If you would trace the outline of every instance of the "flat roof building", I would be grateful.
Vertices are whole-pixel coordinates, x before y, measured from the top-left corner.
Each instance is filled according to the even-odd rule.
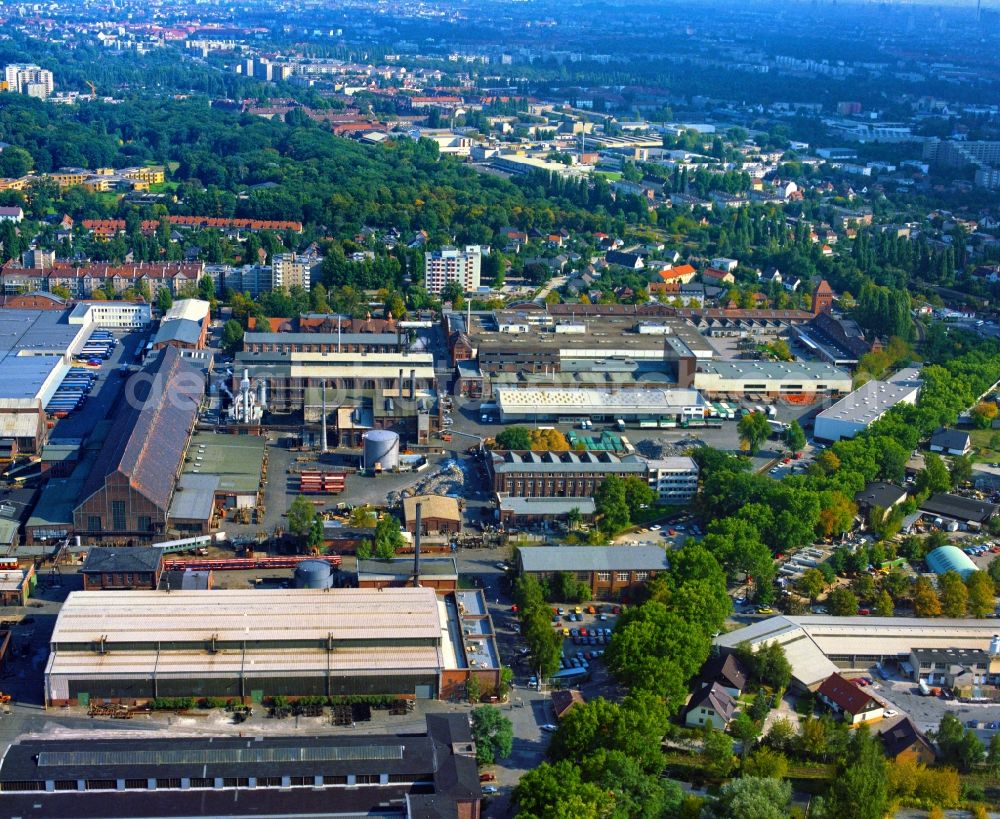
[[[962,619],[857,616],[845,617],[811,615],[801,616],[781,615],[768,618],[716,637],[713,642],[722,653],[730,653],[745,640],[754,651],[774,640],[782,645],[791,666],[793,681],[799,688],[814,690],[833,673],[843,670],[862,671],[883,660],[907,661],[913,648],[954,648],[987,649],[997,628],[993,621]]]
[[[544,521],[568,519],[574,508],[579,513],[582,521],[590,521],[596,513],[596,505],[593,497],[520,497],[501,494],[498,498],[500,522],[506,526],[522,526]]]
[[[698,390],[684,389],[666,389],[659,387],[637,388],[625,388],[616,391],[599,389],[521,388],[497,387],[494,392],[502,423],[513,423],[532,420],[553,420],[588,417],[594,420],[634,420],[667,417],[675,420],[703,419],[706,403]]]
[[[836,441],[846,438],[852,438],[875,422],[893,407],[899,404],[916,404],[921,384],[918,368],[908,368],[898,372],[890,380],[884,381],[871,380],[816,416],[814,427],[815,437],[827,441]]]
[[[635,597],[643,583],[669,567],[666,551],[658,546],[627,546],[595,547],[559,546],[555,547],[521,547],[517,553],[518,572],[543,579],[560,572],[568,572],[590,587],[592,598],[601,600],[620,599],[627,600]]]
[[[746,396],[753,394],[765,394],[772,397],[784,394],[840,394],[850,391],[853,381],[847,371],[827,363],[817,362],[783,362],[731,360],[727,361],[700,361],[694,376],[693,386],[697,389],[712,395]]]
[[[480,591],[458,592],[440,599],[432,588],[387,588],[379,589],[330,589],[174,591],[100,591],[71,593],[56,619],[45,677],[45,696],[48,704],[76,702],[94,697],[113,700],[145,700],[161,697],[218,696],[258,701],[267,696],[380,694],[424,698],[453,695],[472,672],[484,676],[487,684],[497,686],[500,666],[491,623]],[[464,625],[466,618],[477,623],[470,633]]]
[[[245,815],[251,802],[255,816],[394,816],[408,819],[479,818],[482,795],[469,723],[465,714],[433,714],[426,717],[426,732],[313,736],[192,736],[136,734],[127,738],[94,737],[93,732],[63,739],[20,737],[0,759],[0,785],[8,812],[25,817],[131,817],[152,815],[170,817]]]
[[[946,493],[935,493],[925,500],[920,506],[921,512],[957,522],[964,528],[976,529],[987,523],[1000,509],[997,505],[982,500]]]

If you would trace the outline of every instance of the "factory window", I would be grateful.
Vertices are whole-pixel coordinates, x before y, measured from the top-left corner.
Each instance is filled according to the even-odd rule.
[[[55,780],[55,791],[76,791],[78,788],[78,784],[77,780]]]
[[[589,579],[589,572],[581,571],[576,573],[576,578],[578,581],[587,582]]]
[[[124,501],[111,501],[112,523],[113,530],[124,530],[126,527],[126,510]]]
[[[629,572],[624,572],[618,571],[620,572],[616,572],[616,580],[619,582],[627,582],[629,578]]]
[[[282,777],[257,777],[257,787],[280,787],[282,784]]]
[[[99,532],[102,530],[101,517],[92,515],[88,517],[88,531],[93,532]]]
[[[290,777],[290,785],[294,787],[311,786],[315,783],[313,777],[292,776],[294,777]]]
[[[156,789],[181,789],[181,778],[157,778],[156,783]]]
[[[343,785],[347,783],[347,777],[342,775],[329,775],[323,777],[323,783],[330,785]]]
[[[610,580],[610,572],[605,571],[597,572],[597,577],[599,581],[606,582]]]
[[[355,778],[355,782],[357,785],[370,784],[379,784],[379,774],[358,774]]]
[[[144,778],[140,779],[125,779],[125,789],[135,789],[144,790],[148,789],[148,780]]]
[[[117,781],[114,779],[90,779],[86,781],[86,790],[114,790],[117,786]]]
[[[150,516],[138,516],[138,529],[141,531],[150,531],[152,527],[152,521]]]
[[[44,789],[44,783],[37,781],[7,781],[0,784],[0,790],[7,791],[39,791]]]
[[[649,572],[645,571],[641,571],[636,573],[636,581],[643,581],[647,580],[649,576]]]

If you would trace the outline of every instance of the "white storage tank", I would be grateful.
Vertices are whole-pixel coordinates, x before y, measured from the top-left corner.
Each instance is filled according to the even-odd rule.
[[[391,471],[397,469],[399,464],[400,442],[398,433],[388,430],[372,430],[365,433],[363,437],[363,466],[366,471]]]

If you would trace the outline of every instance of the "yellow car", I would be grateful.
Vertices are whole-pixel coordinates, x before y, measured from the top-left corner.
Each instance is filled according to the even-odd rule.
[[[583,610],[581,606],[576,606],[574,610],[574,613],[579,615],[583,613]]]
[[[568,628],[562,628],[562,633],[564,637],[569,637],[570,635],[570,629]]]

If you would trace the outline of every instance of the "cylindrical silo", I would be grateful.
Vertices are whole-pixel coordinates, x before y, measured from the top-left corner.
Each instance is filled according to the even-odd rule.
[[[389,430],[370,430],[364,434],[363,441],[364,467],[366,471],[389,471],[397,469],[399,461],[399,453],[400,443],[398,434]]]
[[[297,565],[294,575],[294,582],[295,588],[310,589],[322,589],[331,587],[333,578],[331,565],[327,561],[319,560],[304,560]]]

